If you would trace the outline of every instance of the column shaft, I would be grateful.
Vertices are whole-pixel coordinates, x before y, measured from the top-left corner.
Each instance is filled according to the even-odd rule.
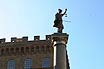
[[[56,64],[55,69],[66,69],[66,49],[65,44],[59,43],[54,45],[56,46]]]

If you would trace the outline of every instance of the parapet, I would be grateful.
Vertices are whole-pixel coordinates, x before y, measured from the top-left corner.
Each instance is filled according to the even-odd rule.
[[[11,37],[11,42],[28,42],[29,40],[28,40],[28,36],[25,36],[21,38],[17,38],[17,37]],[[39,41],[40,40],[40,36],[34,36],[34,40],[32,40],[32,41]],[[46,37],[45,40],[51,40],[51,35],[46,35]],[[0,39],[0,43],[7,43],[5,42],[6,39],[5,38]],[[30,41],[31,41],[31,40]]]
[[[5,38],[1,38],[3,39],[0,39],[0,43],[5,43]]]
[[[46,40],[51,40],[51,35],[46,35]]]
[[[28,37],[16,38],[18,37],[12,37],[11,40],[11,42],[24,42],[28,41]]]
[[[34,40],[40,40],[40,36],[34,36]]]

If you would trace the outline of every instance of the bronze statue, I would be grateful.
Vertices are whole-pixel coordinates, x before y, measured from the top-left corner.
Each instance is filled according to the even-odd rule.
[[[61,22],[63,22],[62,18],[64,14],[65,16],[67,9],[65,9],[65,11],[62,15],[62,10],[60,9],[57,10],[60,12],[56,13],[54,23],[53,27],[59,28],[58,29],[58,33],[62,33],[62,31],[64,28],[63,23]]]

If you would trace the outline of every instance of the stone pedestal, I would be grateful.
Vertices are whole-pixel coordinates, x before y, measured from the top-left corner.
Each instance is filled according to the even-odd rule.
[[[55,68],[53,69],[67,69],[66,60],[66,46],[68,38],[68,34],[64,33],[56,33],[52,34],[51,38],[52,36],[52,40],[54,48],[54,64]]]

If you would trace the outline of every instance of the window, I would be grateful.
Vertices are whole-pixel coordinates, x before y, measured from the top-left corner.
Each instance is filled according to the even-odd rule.
[[[29,47],[26,47],[26,52],[29,52]]]
[[[19,48],[16,48],[16,53],[19,53]]]
[[[9,52],[9,48],[6,48],[6,53],[8,56]]]
[[[39,52],[39,46],[36,46],[36,52]]]
[[[14,48],[12,48],[10,49],[11,53],[14,53]]]
[[[21,47],[21,52],[24,53],[24,47]]]
[[[1,49],[1,51],[0,55],[4,55],[4,49]]]
[[[15,69],[15,60],[9,60],[7,64],[7,69]]]
[[[50,67],[50,58],[47,57],[43,59],[42,63],[42,67],[45,68]]]
[[[9,51],[9,48],[6,48],[6,53],[10,52]]]
[[[34,52],[34,47],[32,45],[31,50],[31,52]]]
[[[50,46],[46,46],[46,50],[49,51],[50,51]]]
[[[24,69],[31,69],[32,67],[32,59],[25,59],[24,64]]]
[[[45,48],[43,45],[41,49],[42,51],[43,53],[45,49]]]

